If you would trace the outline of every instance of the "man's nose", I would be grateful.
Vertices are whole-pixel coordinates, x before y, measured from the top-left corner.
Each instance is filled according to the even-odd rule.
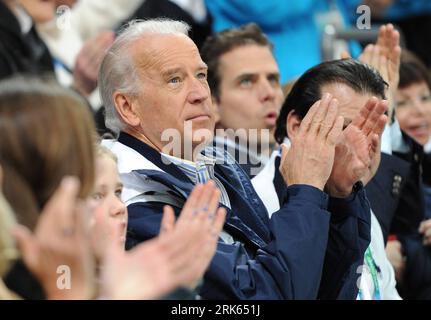
[[[197,104],[201,103],[209,98],[210,94],[209,93],[209,89],[208,85],[204,81],[197,79],[193,79],[191,84],[190,87],[190,91],[188,97],[189,102],[192,104]]]
[[[273,100],[275,98],[276,94],[276,89],[273,85],[268,79],[263,79],[265,80],[260,81],[259,88],[259,97],[261,101],[261,102],[265,102],[269,100]]]

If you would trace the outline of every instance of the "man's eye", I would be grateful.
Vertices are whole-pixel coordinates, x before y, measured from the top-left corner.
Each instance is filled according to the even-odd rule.
[[[279,77],[274,75],[275,76],[272,76],[268,77],[268,81],[273,84],[278,85],[279,85]]]
[[[248,78],[244,79],[243,78],[240,82],[240,86],[244,87],[248,87],[252,85],[252,80]]]
[[[96,194],[95,192],[92,196],[93,199],[96,200],[101,200],[105,197],[104,196],[102,193],[98,192]]]
[[[203,72],[199,73],[198,72],[197,77],[200,79],[207,79],[207,74]]]
[[[181,81],[180,77],[173,77],[175,78],[171,78],[169,81],[169,83],[176,84],[180,83]]]
[[[427,102],[431,101],[431,95],[426,95],[421,97],[422,102]]]
[[[122,189],[119,189],[115,191],[116,198],[117,196],[120,200],[121,199],[122,191]]]

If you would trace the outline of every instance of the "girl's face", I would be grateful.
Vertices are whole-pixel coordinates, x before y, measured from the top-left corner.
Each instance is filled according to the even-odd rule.
[[[123,186],[118,173],[116,162],[107,155],[99,155],[96,159],[96,170],[95,185],[93,193],[89,201],[92,208],[96,208],[91,219],[91,232],[93,247],[97,256],[102,257],[105,249],[115,241],[119,242],[124,246],[126,234],[128,216],[126,206],[121,200],[121,195]]]
[[[418,82],[420,83],[415,83],[405,88],[397,90],[396,99],[397,103],[396,116],[400,125],[400,128],[422,145],[426,144],[430,138],[431,134],[431,94],[430,90],[425,82]]]

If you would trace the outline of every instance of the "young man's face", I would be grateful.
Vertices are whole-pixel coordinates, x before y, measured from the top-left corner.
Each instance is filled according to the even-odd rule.
[[[277,118],[283,101],[283,93],[279,81],[279,72],[277,64],[269,47],[254,45],[246,45],[235,49],[222,55],[220,59],[218,74],[220,78],[219,96],[219,100],[214,99],[215,107],[219,114],[219,119],[218,126],[225,129],[258,129],[258,137],[261,136],[260,132],[263,128],[269,130],[270,143],[274,143],[274,139],[273,135]]]

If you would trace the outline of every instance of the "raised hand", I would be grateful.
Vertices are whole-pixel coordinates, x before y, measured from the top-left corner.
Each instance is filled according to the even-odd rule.
[[[74,178],[69,177],[64,179],[59,187],[44,208],[39,218],[34,235],[24,226],[17,226],[13,232],[16,239],[26,265],[40,282],[44,289],[48,299],[88,299],[93,297],[95,293],[95,280],[94,275],[95,267],[88,234],[88,219],[89,214],[86,209],[77,198],[80,183]]]
[[[334,165],[326,187],[327,192],[332,196],[337,197],[347,197],[352,191],[353,185],[360,180],[365,185],[370,181],[377,171],[380,161],[380,140],[387,118],[384,114],[387,108],[387,102],[374,97],[369,99],[360,111],[357,117],[343,130],[336,148]]]
[[[378,38],[376,44],[367,45],[362,54],[360,55],[359,60],[364,63],[369,64],[377,70],[388,84],[388,89],[386,93],[389,104],[389,116],[391,117],[392,113],[394,110],[394,95],[399,83],[399,73],[401,52],[401,48],[399,42],[400,37],[399,33],[392,24],[380,26]]]
[[[225,210],[218,207],[220,192],[212,181],[204,185],[199,185],[192,192],[184,206],[179,218],[176,223],[173,209],[169,206],[165,207],[159,237],[145,242],[128,252],[124,252],[117,247],[113,246],[107,256],[103,266],[102,276],[103,296],[115,299],[153,299],[162,297],[178,287],[194,288],[205,272],[215,252],[219,235],[223,227],[225,218]]]
[[[334,161],[335,150],[335,146],[340,136],[343,125],[343,117],[337,116],[338,112],[338,102],[329,94],[325,94],[322,99],[316,102],[310,109],[302,121],[297,135],[291,138],[291,145],[288,151],[283,145],[282,157],[280,167],[280,171],[287,185],[302,184],[313,186],[323,191],[325,185],[330,175]]]
[[[97,86],[97,79],[100,66],[107,49],[111,46],[115,39],[115,34],[111,31],[105,31],[92,38],[85,42],[76,59],[73,75],[74,79],[74,87],[84,96],[89,96]]]

